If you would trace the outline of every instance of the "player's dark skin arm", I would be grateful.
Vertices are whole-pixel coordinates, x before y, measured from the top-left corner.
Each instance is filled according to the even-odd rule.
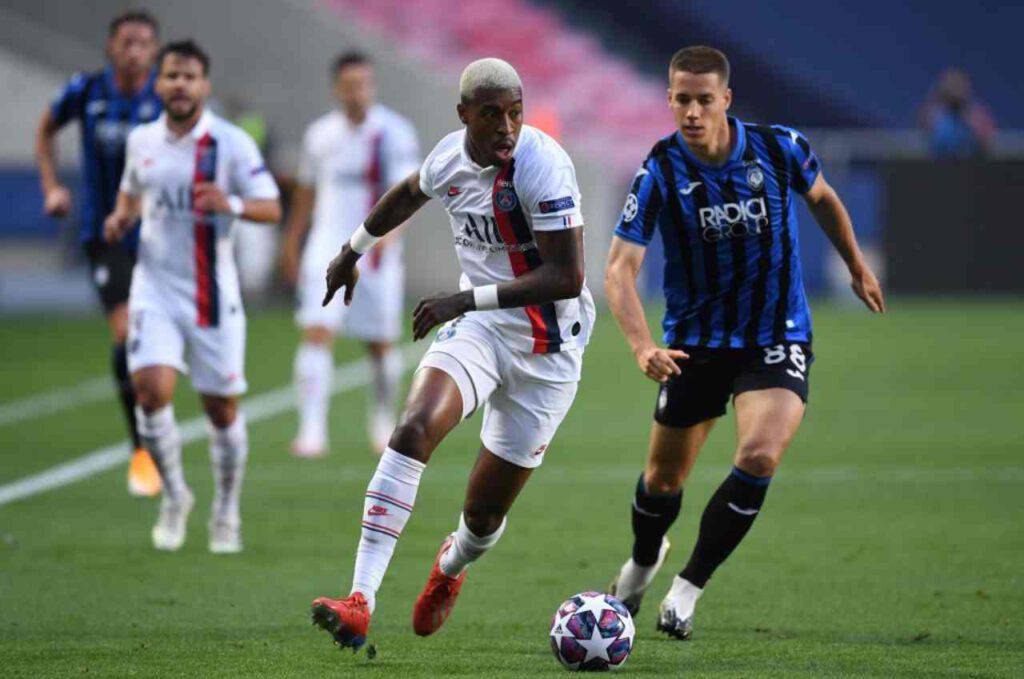
[[[584,258],[582,227],[555,231],[538,231],[533,235],[542,261],[540,266],[513,280],[500,283],[497,287],[499,306],[504,309],[545,303],[577,297],[581,292],[584,279]],[[431,329],[476,308],[472,290],[467,290],[451,295],[441,295],[424,299],[416,307],[413,318],[413,337],[416,341],[426,336]]]
[[[877,313],[885,313],[885,303],[880,284],[865,259],[857,243],[851,219],[844,205],[836,192],[825,180],[823,175],[819,174],[812,187],[804,196],[806,202],[815,220],[831,242],[847,266],[851,276],[851,288],[870,310]]]
[[[499,305],[503,308],[540,304],[579,296],[584,278],[584,264],[582,228],[552,232],[536,232],[535,239],[543,264],[515,280],[502,283],[498,286]],[[368,232],[376,236],[383,236],[406,221],[429,199],[419,188],[418,171],[388,191],[371,211],[363,224]],[[421,300],[414,312],[414,340],[422,339],[434,327],[475,309],[472,290],[468,290],[450,295],[441,295]],[[359,257],[347,244],[329,266],[327,274],[327,292],[323,304],[327,305],[339,289],[345,288],[344,302],[349,305],[358,277],[358,270],[355,265]]]

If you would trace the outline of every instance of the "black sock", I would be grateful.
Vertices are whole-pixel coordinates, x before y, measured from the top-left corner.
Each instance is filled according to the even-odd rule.
[[[129,432],[134,448],[137,449],[141,447],[134,411],[135,405],[135,396],[127,364],[127,353],[125,344],[115,344],[111,350],[112,368],[116,385],[128,426]]]
[[[731,473],[715,492],[702,515],[697,542],[686,566],[680,573],[681,577],[698,587],[703,588],[715,570],[739,544],[752,525],[763,503],[771,477],[755,477],[734,467]]]
[[[633,559],[640,566],[650,566],[656,563],[664,536],[680,512],[682,497],[682,489],[670,494],[648,494],[642,473],[637,484],[632,510],[632,525],[634,534]]]

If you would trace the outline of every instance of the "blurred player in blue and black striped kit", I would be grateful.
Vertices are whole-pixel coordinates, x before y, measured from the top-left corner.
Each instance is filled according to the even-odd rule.
[[[103,238],[104,218],[113,211],[125,160],[125,144],[129,131],[136,125],[156,120],[163,106],[154,91],[154,60],[158,50],[158,22],[146,11],[127,11],[110,21],[106,49],[109,62],[105,68],[91,73],[76,73],[56,100],[42,113],[36,136],[36,153],[47,215],[65,217],[71,210],[71,194],[60,182],[56,170],[54,138],[62,127],[73,120],[80,125],[83,182],[80,241],[88,258],[94,284],[107,317],[113,343],[112,368],[135,450],[129,470],[128,485],[132,494],[152,496],[160,493],[160,479],[152,460],[140,444],[134,417],[135,399],[127,366],[125,342],[128,324],[127,302],[138,237],[138,228],[122,243],[108,245]]]
[[[656,143],[634,179],[613,239],[606,275],[608,302],[644,374],[660,383],[646,467],[637,485],[632,511],[634,546],[611,589],[634,612],[669,550],[666,533],[680,512],[683,484],[713,426],[732,398],[738,438],[731,472],[714,493],[702,516],[696,546],[660,606],[657,628],[679,639],[690,638],[695,605],[712,573],[740,543],[758,515],[774,472],[802,419],[808,396],[809,367],[813,363],[811,321],[800,265],[794,195],[799,194],[848,267],[853,289],[873,313],[885,311],[881,287],[859,250],[849,215],[840,199],[822,175],[819,161],[802,134],[788,127],[751,125],[727,115],[732,99],[728,58],[715,48],[698,46],[681,49],[670,62],[668,100],[679,129]],[[657,345],[650,334],[635,284],[647,247],[657,230],[664,243],[666,312],[663,323],[665,348]]]

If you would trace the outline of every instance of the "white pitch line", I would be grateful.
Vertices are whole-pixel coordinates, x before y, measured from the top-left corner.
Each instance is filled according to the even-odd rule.
[[[77,482],[125,463],[129,457],[129,441],[125,441],[103,447],[34,475],[23,478],[0,487],[0,506],[4,505]],[[245,399],[242,404],[248,422],[254,423],[290,410],[294,407],[294,388],[289,385]],[[343,393],[355,390],[368,384],[372,376],[369,360],[364,358],[337,367],[333,377],[333,393]],[[179,427],[183,445],[188,445],[206,436],[206,416],[199,416],[181,423]],[[401,347],[407,371],[416,365],[424,347],[407,344]]]
[[[65,387],[34,395],[18,400],[0,404],[0,426],[19,422],[56,413],[77,406],[106,400],[114,396],[112,377],[105,376],[94,378],[73,386]]]

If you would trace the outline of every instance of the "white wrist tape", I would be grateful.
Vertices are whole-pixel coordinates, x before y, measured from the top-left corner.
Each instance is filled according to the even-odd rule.
[[[490,310],[499,308],[497,284],[492,284],[473,288],[473,294],[475,306],[477,310]]]
[[[350,238],[349,245],[352,250],[360,255],[364,254],[374,246],[382,238],[373,235],[368,232],[363,224],[360,224]]]
[[[231,214],[237,217],[241,216],[244,211],[244,202],[242,198],[236,195],[231,195],[227,197],[227,201]]]

